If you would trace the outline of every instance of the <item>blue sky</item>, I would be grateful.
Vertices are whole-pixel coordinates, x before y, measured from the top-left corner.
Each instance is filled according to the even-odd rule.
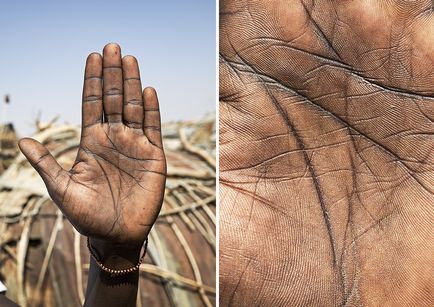
[[[13,122],[21,135],[29,134],[34,130],[33,123],[39,111],[44,122],[60,114],[60,122],[81,123],[81,101],[84,64],[88,54],[95,51],[101,52],[104,45],[109,42],[118,42],[121,46],[123,55],[132,54],[138,58],[143,86],[154,86],[158,91],[163,121],[199,118],[208,112],[215,111],[216,65],[215,1],[208,0],[132,1],[1,1],[0,8],[0,95],[10,94],[12,103],[7,108],[6,119]]]

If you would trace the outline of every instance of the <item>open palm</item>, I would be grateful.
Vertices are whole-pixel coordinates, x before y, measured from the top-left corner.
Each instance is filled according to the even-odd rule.
[[[159,107],[155,89],[147,88],[142,92],[137,60],[131,56],[121,57],[120,47],[115,44],[109,44],[104,48],[103,55],[94,53],[89,56],[86,63],[82,110],[82,129],[81,140],[76,160],[71,170],[67,171],[60,166],[44,146],[32,139],[21,139],[20,144],[21,150],[43,179],[50,195],[69,220],[82,234],[95,239],[101,239],[115,243],[134,243],[140,245],[148,234],[159,213],[163,198],[166,174],[166,163],[161,140]]]
[[[433,234],[434,198],[433,85],[434,23],[431,1],[239,1],[227,0],[221,2],[220,37],[220,168],[221,200],[220,257],[221,305],[241,306],[432,306],[434,301],[432,256],[434,251]]]

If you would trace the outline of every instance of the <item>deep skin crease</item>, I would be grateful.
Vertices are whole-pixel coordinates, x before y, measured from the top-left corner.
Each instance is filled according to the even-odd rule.
[[[297,0],[263,1],[221,0],[220,6],[220,306],[434,306],[434,151],[434,15],[431,1],[301,1]]]
[[[152,88],[145,88],[142,93],[138,61],[132,56],[121,57],[120,47],[116,44],[109,44],[104,47],[103,54],[93,53],[87,57],[84,80],[82,110],[82,129],[80,145],[75,163],[70,170],[63,169],[43,145],[35,140],[27,138],[21,140],[19,145],[23,153],[45,182],[49,194],[66,217],[81,234],[88,236],[92,247],[107,267],[114,269],[123,269],[133,267],[138,261],[142,245],[157,217],[162,205],[166,175],[166,162],[161,139],[159,106],[156,91]],[[85,306],[135,306],[136,300],[139,274],[136,272],[119,277],[112,277],[100,269],[91,258]]]

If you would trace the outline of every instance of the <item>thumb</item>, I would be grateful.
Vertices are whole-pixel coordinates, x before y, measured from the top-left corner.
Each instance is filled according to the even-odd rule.
[[[24,138],[19,141],[19,146],[21,151],[30,163],[42,178],[45,183],[50,196],[55,199],[64,191],[67,184],[67,178],[69,177],[69,173],[62,168],[44,145],[33,139],[29,138]]]

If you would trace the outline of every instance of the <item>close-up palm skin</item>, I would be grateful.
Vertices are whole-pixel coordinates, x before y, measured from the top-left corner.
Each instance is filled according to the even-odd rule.
[[[221,306],[434,306],[434,157],[433,153],[434,143],[434,14],[431,1],[301,1],[297,0],[261,1],[221,0],[220,5],[220,298]]]
[[[75,163],[70,170],[63,169],[43,145],[32,139],[22,139],[19,144],[22,151],[41,176],[51,197],[78,231],[90,238],[92,244],[103,248],[107,245],[139,251],[159,213],[163,201],[166,173],[166,162],[161,140],[159,107],[155,90],[147,87],[142,93],[138,61],[132,56],[121,57],[120,47],[116,44],[107,44],[102,55],[95,53],[90,54],[86,63],[83,92],[82,113],[82,131],[79,149]]]

